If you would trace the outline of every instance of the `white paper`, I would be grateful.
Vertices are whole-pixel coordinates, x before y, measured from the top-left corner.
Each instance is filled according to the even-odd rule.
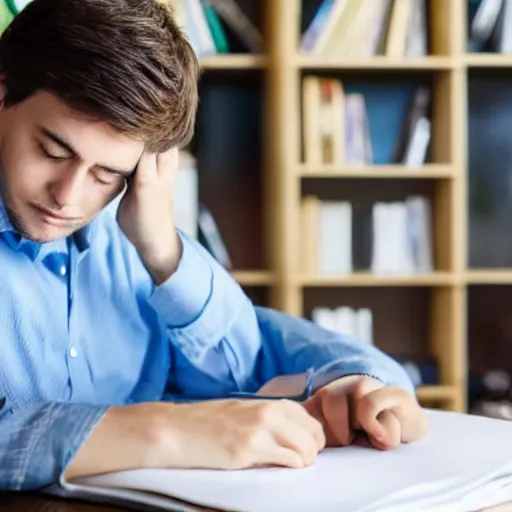
[[[328,449],[321,453],[315,465],[305,469],[268,468],[237,471],[190,470],[136,470],[76,480],[66,487],[70,490],[90,490],[94,487],[130,488],[168,495],[189,502],[218,509],[242,512],[281,512],[288,509],[297,512],[342,512],[421,512],[465,512],[512,500],[512,422],[439,411],[428,411],[430,422],[430,434],[421,441],[385,452],[359,447]]]

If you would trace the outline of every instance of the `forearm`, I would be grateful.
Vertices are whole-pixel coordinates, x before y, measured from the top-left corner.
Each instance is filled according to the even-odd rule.
[[[38,489],[57,482],[61,473],[105,412],[105,407],[89,405],[53,403],[35,404],[27,404],[11,407],[8,402],[0,414],[0,489],[13,491]]]
[[[155,464],[158,442],[157,417],[155,413],[159,406],[155,404],[142,404],[133,406],[111,407],[67,467],[65,473],[66,480],[78,477],[93,475],[109,472],[148,467]]]
[[[139,253],[141,260],[156,286],[160,285],[169,279],[177,270],[182,254],[182,245],[181,240],[177,232],[174,230],[172,236],[164,240],[168,242],[160,248],[146,251],[140,250]]]
[[[149,300],[154,309],[162,319],[166,327],[172,353],[174,371],[171,377],[180,393],[190,399],[224,397],[233,391],[257,389],[259,381],[254,380],[254,370],[261,345],[261,340],[254,307],[237,282],[198,242],[182,234],[183,254],[176,273],[166,282],[156,288]]]

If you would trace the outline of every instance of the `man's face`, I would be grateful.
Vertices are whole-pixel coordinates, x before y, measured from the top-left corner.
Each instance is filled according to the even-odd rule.
[[[55,96],[46,92],[38,92],[22,103],[8,108],[0,108],[0,194],[13,226],[24,236],[40,243],[67,237],[87,224],[114,198],[123,190],[128,176],[134,172],[144,149],[143,143],[121,134],[105,123],[93,120],[67,106]]]

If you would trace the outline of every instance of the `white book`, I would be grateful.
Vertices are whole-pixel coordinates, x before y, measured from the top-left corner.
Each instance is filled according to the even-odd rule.
[[[374,3],[374,17],[372,21],[371,26],[365,41],[365,49],[364,54],[368,56],[378,55],[383,53],[384,45],[387,32],[387,22],[392,4],[392,0],[377,0]]]
[[[221,265],[227,269],[232,269],[233,265],[226,246],[222,237],[218,226],[210,210],[205,205],[199,204],[198,224],[206,243],[213,256]]]
[[[200,0],[182,0],[185,4],[185,8],[187,20],[186,25],[191,44],[195,52],[198,57],[211,56],[215,55],[217,52],[213,37],[209,28],[205,14],[202,6]]]
[[[430,424],[429,434],[419,442],[401,445],[396,450],[384,451],[354,446],[327,449],[320,453],[315,464],[305,469],[295,469],[271,467],[237,471],[148,469],[124,471],[73,480],[45,490],[49,493],[98,501],[121,501],[153,506],[161,510],[196,512],[204,509],[243,512],[343,512],[470,512],[492,507],[512,500],[512,422],[443,411],[427,411]]]
[[[346,164],[360,166],[369,163],[371,155],[371,144],[369,140],[369,132],[368,119],[366,109],[366,103],[363,95],[359,93],[350,93],[346,95],[345,106],[345,110],[346,116],[345,120],[346,154]]]
[[[346,306],[343,306],[336,308],[335,313],[336,318],[337,332],[350,337],[357,337],[357,329],[356,312],[351,308]]]
[[[322,201],[320,211],[319,272],[325,274],[333,273],[340,274],[348,274],[352,272],[352,207],[349,202],[337,201]]]
[[[428,38],[427,33],[428,29],[427,25],[426,0],[414,0],[413,10],[408,29],[406,45],[406,56],[415,58],[427,56],[428,51]]]
[[[378,202],[372,206],[372,236],[373,240],[372,247],[371,271],[376,274],[387,273],[389,265],[387,256],[387,247],[389,243],[386,237],[387,225],[389,224],[388,217],[388,206],[386,203]]]
[[[417,121],[413,129],[410,140],[406,148],[404,159],[404,165],[411,167],[420,167],[425,163],[431,138],[431,121],[425,117],[421,117]]]
[[[319,326],[325,329],[333,331],[337,331],[337,317],[335,311],[329,308],[319,307],[315,307],[312,312],[312,321]]]
[[[495,44],[497,52],[507,54],[512,53],[512,0],[503,0],[504,4],[497,23],[495,33],[492,38],[496,40]]]
[[[473,18],[470,29],[470,35],[471,37],[479,40],[486,41],[491,35],[497,23],[503,4],[504,0],[482,0]]]
[[[394,216],[393,226],[395,233],[396,244],[394,247],[395,251],[393,265],[394,272],[403,275],[409,275],[414,273],[415,267],[414,259],[408,236],[408,211],[405,202],[397,202],[392,205]]]
[[[199,209],[198,198],[198,173],[195,160],[190,153],[184,151],[180,151],[179,165],[173,201],[173,208],[176,227],[183,231],[190,236],[197,238],[198,232],[198,213]]]
[[[415,269],[416,273],[428,273],[434,271],[433,255],[432,216],[430,202],[427,198],[420,196],[409,196],[406,201],[408,213],[408,241],[411,252],[413,256]]]
[[[373,318],[372,311],[367,308],[362,308],[357,310],[355,315],[356,325],[356,336],[363,341],[372,345],[374,344],[373,331]]]

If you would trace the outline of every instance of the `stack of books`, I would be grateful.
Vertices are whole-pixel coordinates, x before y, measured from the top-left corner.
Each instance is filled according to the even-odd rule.
[[[426,86],[414,86],[399,84],[344,84],[339,79],[322,76],[306,76],[303,80],[303,142],[304,162],[312,167],[324,165],[330,165],[338,168],[343,165],[360,167],[365,165],[399,163],[411,168],[420,167],[426,162],[431,138],[431,122],[429,117],[430,99],[430,89]]]
[[[428,53],[427,15],[425,0],[324,0],[301,39],[300,48],[303,53],[326,58],[362,58],[383,55],[396,58],[409,57],[422,57]]]
[[[363,225],[354,226],[353,217],[353,205],[348,201],[323,201],[316,196],[311,195],[303,197],[301,206],[302,244],[302,268],[305,273],[322,275],[331,274],[349,276],[356,270],[368,270],[377,275],[410,275],[430,273],[434,270],[431,207],[428,198],[421,196],[409,196],[403,201],[375,203],[371,208],[369,218],[363,219]],[[358,236],[358,244],[354,243],[354,236]]]
[[[171,5],[178,23],[187,35],[192,46],[198,57],[207,57],[230,52],[230,47],[228,33],[234,34],[251,53],[263,53],[263,37],[259,30],[242,10],[235,0],[158,0]]]

